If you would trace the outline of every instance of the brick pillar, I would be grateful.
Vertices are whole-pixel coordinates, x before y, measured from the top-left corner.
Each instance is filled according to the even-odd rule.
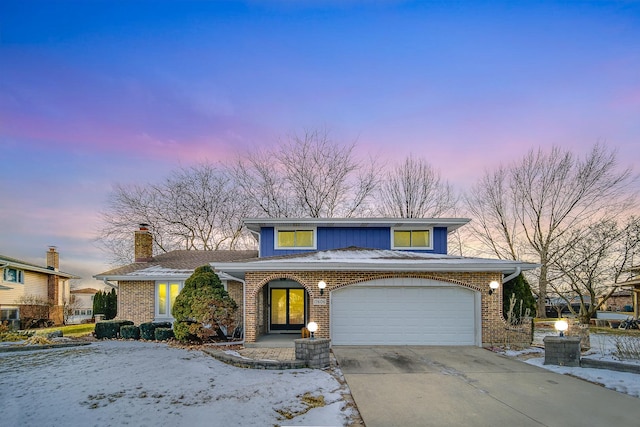
[[[140,224],[139,230],[135,232],[134,241],[135,245],[134,250],[135,258],[135,262],[148,262],[152,261],[153,257],[153,238],[151,233],[149,232],[147,224]]]

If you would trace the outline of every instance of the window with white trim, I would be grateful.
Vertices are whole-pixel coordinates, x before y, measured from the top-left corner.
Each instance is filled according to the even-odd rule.
[[[275,230],[275,249],[316,249],[316,228],[310,228],[298,229],[294,228],[279,228]]]
[[[156,287],[155,315],[158,317],[172,317],[171,312],[176,298],[180,292],[183,286],[183,282],[165,281],[157,281]]]
[[[24,274],[22,270],[14,269],[16,268],[5,267],[3,273],[3,279],[5,282],[18,283],[24,283]]]
[[[432,231],[430,228],[418,229],[406,229],[401,228],[397,229],[392,229],[392,238],[391,245],[392,249],[433,249],[432,238]]]

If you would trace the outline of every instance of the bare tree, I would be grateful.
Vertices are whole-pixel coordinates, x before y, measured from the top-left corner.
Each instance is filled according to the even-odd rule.
[[[107,208],[102,214],[103,226],[99,236],[99,241],[112,256],[112,261],[119,264],[132,261],[132,224],[147,223],[152,231],[156,252],[166,252],[177,249],[200,250],[233,249],[243,246],[248,240],[242,229],[242,218],[250,214],[251,206],[226,170],[204,163],[188,168],[182,168],[174,172],[160,184],[134,185],[130,186],[116,185],[110,196]]]
[[[410,155],[399,165],[386,174],[379,187],[378,194],[378,212],[385,217],[416,218],[441,217],[455,214],[458,199],[451,185],[447,182],[442,180],[439,171],[435,170],[425,159],[417,158]]]
[[[537,287],[534,291],[538,297],[538,314],[544,315],[548,284],[555,278],[551,276],[550,267],[555,263],[561,262],[567,255],[571,246],[569,236],[577,240],[580,236],[580,230],[586,230],[589,224],[618,215],[626,210],[635,196],[631,186],[634,181],[630,169],[619,170],[615,151],[609,150],[602,144],[596,144],[582,160],[569,151],[555,147],[548,153],[539,150],[531,150],[519,161],[506,168],[500,168],[495,172],[488,172],[466,197],[466,204],[476,221],[472,228],[475,235],[485,248],[502,258],[515,259],[526,258],[540,263],[541,267],[537,272]]]
[[[588,225],[586,230],[573,230],[566,239],[566,255],[559,258],[550,266],[550,270],[558,269],[558,279],[549,282],[551,287],[565,302],[570,311],[578,317],[582,323],[588,323],[590,319],[606,301],[616,289],[612,284],[618,280],[625,270],[632,266],[633,260],[640,255],[640,224],[637,218],[631,217],[625,225],[621,226],[614,220],[604,220]]]
[[[325,130],[305,131],[302,136],[294,134],[274,149],[250,153],[238,159],[233,167],[235,180],[244,191],[245,196],[260,210],[259,215],[270,217],[353,217],[367,212],[369,199],[373,192],[377,183],[374,162],[366,164],[357,160],[354,153],[355,143],[344,145],[333,141]]]

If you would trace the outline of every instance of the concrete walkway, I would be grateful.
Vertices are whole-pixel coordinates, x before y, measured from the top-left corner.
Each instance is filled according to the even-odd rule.
[[[618,425],[636,425],[640,416],[640,400],[575,378],[558,374],[508,358],[478,347],[352,347],[334,346],[333,351],[362,417],[367,427],[418,426],[542,426],[575,427]]]

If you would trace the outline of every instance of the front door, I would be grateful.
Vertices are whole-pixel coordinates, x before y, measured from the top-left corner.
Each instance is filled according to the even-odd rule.
[[[305,290],[301,288],[288,288],[284,289],[278,288],[271,288],[270,293],[271,306],[270,313],[270,329],[281,331],[287,330],[298,331],[305,326]]]

